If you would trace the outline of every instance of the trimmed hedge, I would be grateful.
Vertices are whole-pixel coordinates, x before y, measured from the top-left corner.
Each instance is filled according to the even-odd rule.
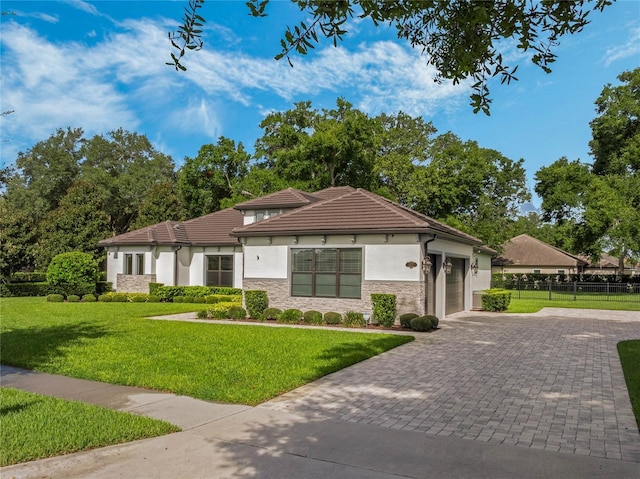
[[[283,312],[281,309],[275,308],[266,308],[263,313],[263,319],[266,320],[275,320],[277,321],[279,319]]]
[[[342,320],[342,316],[340,313],[334,312],[326,312],[323,318],[325,323],[329,325],[336,325],[341,324]]]
[[[482,306],[484,310],[496,312],[501,311],[505,311],[508,307],[510,303],[511,297],[511,291],[506,290],[502,289],[492,289],[484,291],[486,293],[482,295]]]
[[[321,312],[313,310],[309,311],[304,312],[303,317],[303,322],[307,324],[319,325],[323,323],[323,316]]]
[[[230,319],[235,320],[245,320],[247,317],[247,311],[243,308],[240,306],[232,306],[228,308],[228,315]]]
[[[46,276],[46,272],[17,272],[12,274],[9,282],[14,283],[41,283],[47,281]]]
[[[394,325],[395,321],[397,303],[396,294],[376,293],[371,293],[371,299],[373,306],[373,317],[376,323],[385,327],[390,327]]]
[[[56,255],[51,261],[47,269],[46,277],[49,284],[63,288],[67,295],[78,294],[81,289],[83,294],[86,294],[95,292],[95,285],[98,278],[99,269],[97,261],[89,254],[76,251]],[[92,284],[92,290],[88,291],[84,290],[87,284]]]
[[[267,308],[269,303],[267,293],[266,291],[258,290],[248,290],[244,292],[245,304],[250,317],[256,319],[260,319]]]
[[[47,296],[51,294],[60,294],[65,295],[74,294],[80,296],[87,294],[94,294],[96,290],[95,284],[80,284],[73,287],[66,285],[52,285],[47,282],[40,283],[38,282],[26,282],[24,283],[6,283],[0,291],[0,296],[5,297],[34,297]]]
[[[79,302],[80,300],[80,296],[76,295],[70,295],[66,298],[68,302]]]
[[[96,297],[92,294],[85,294],[84,296],[83,294],[82,301],[85,302],[95,302],[97,301]]]
[[[212,295],[242,295],[242,290],[238,288],[219,287],[197,286],[160,286],[153,288],[153,294],[158,297],[163,301],[171,302],[176,296],[205,297]]]
[[[405,328],[411,328],[411,324],[410,324],[412,319],[419,317],[419,315],[414,313],[408,313],[401,315],[399,318],[400,325]]]
[[[438,318],[434,316],[429,315],[413,318],[410,322],[410,326],[413,331],[420,332],[424,332],[429,331],[437,326],[438,322]]]
[[[149,294],[157,296],[157,292],[158,288],[160,288],[164,286],[164,284],[162,283],[149,282]]]
[[[46,299],[47,299],[48,302],[63,302],[64,300],[64,296],[60,294],[49,294]]]

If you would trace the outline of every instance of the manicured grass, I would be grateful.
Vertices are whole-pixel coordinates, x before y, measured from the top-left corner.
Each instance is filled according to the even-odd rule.
[[[604,301],[578,300],[580,301],[566,300],[559,301],[555,300],[550,301],[542,299],[518,299],[512,297],[507,313],[534,313],[545,307],[588,309],[615,310],[640,311],[640,302],[626,302]]]
[[[99,447],[152,437],[179,431],[178,427],[165,422],[115,411],[91,405],[54,398],[9,388],[0,388],[0,417],[1,421],[0,436],[0,466],[4,466]]]
[[[639,428],[640,428],[640,340],[629,340],[618,343],[617,347],[621,361],[625,379],[631,402],[633,411]]]
[[[146,320],[145,316],[198,309],[202,305],[143,303],[47,303],[41,298],[8,298],[0,301],[2,312],[0,361],[5,364],[58,374],[112,383],[157,389],[208,400],[255,405],[325,375],[413,340],[407,336],[304,329],[283,328]]]

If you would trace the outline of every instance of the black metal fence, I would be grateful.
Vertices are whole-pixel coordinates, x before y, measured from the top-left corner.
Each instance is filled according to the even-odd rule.
[[[512,298],[523,299],[530,299],[588,301],[640,302],[640,283],[612,283],[606,282],[598,283],[573,281],[575,282],[533,281],[518,281],[505,288],[512,291]]]

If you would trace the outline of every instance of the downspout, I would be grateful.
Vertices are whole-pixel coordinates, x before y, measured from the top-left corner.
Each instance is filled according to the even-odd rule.
[[[426,315],[428,306],[427,302],[427,298],[429,294],[429,282],[431,267],[429,267],[429,271],[426,271],[426,269],[423,265],[423,271],[425,275],[425,291],[424,306],[424,310]],[[424,255],[423,264],[429,259],[428,246],[429,243],[434,241],[437,239],[437,235],[433,233],[433,237],[429,240],[425,241],[424,245],[425,249]]]
[[[178,263],[179,265],[178,257],[178,253],[182,248],[182,246],[179,246],[174,252],[174,286],[178,286]]]

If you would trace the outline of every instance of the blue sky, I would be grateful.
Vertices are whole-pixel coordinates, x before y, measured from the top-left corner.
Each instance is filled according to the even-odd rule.
[[[11,164],[18,154],[54,133],[57,128],[82,127],[86,135],[103,134],[120,127],[146,135],[157,149],[172,156],[178,166],[186,156],[194,157],[202,144],[213,143],[222,135],[242,142],[250,152],[262,132],[258,125],[268,112],[291,109],[294,102],[310,100],[315,108],[332,108],[340,96],[370,115],[401,110],[432,122],[440,133],[451,131],[463,139],[473,139],[483,147],[496,149],[514,160],[524,157],[530,189],[536,171],[563,156],[588,161],[589,122],[595,117],[594,102],[606,83],[617,84],[617,74],[640,66],[640,1],[622,0],[592,16],[592,22],[582,33],[561,39],[552,73],[548,76],[506,42],[507,59],[519,65],[518,82],[505,86],[492,82],[492,115],[473,114],[469,102],[469,84],[433,83],[433,69],[405,42],[397,39],[393,28],[373,28],[368,20],[353,19],[347,27],[349,33],[337,49],[327,40],[305,57],[293,56],[294,68],[273,59],[286,26],[306,19],[287,1],[271,1],[266,19],[248,17],[244,1],[207,1],[201,13],[207,18],[204,51],[190,54],[185,61],[188,71],[180,74],[166,64],[171,51],[166,34],[177,26],[187,1],[42,1],[2,1],[3,13],[0,34],[0,111],[15,110],[1,119],[1,164]]]

